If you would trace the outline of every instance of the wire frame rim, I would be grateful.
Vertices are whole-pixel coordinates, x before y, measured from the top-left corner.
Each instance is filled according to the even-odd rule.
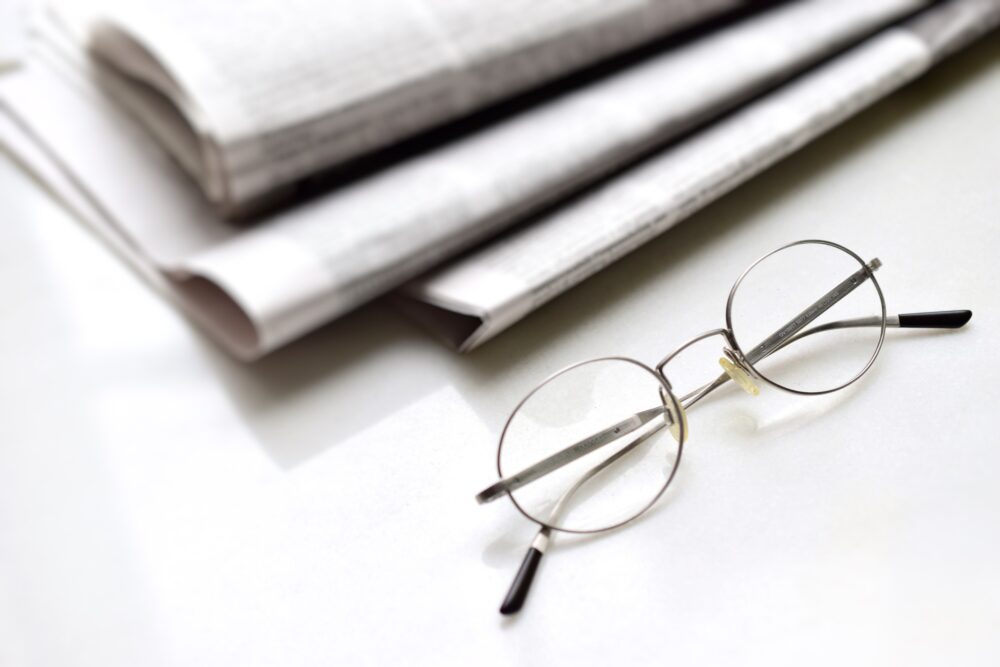
[[[783,245],[761,256],[746,268],[732,286],[727,300],[726,311],[726,327],[730,334],[735,350],[743,361],[764,381],[775,388],[795,394],[812,396],[832,393],[843,389],[857,381],[870,370],[880,352],[884,342],[887,323],[887,309],[884,295],[873,271],[869,270],[868,275],[879,298],[881,309],[881,324],[879,338],[872,354],[863,368],[849,380],[832,388],[816,391],[801,390],[786,386],[769,378],[755,366],[746,360],[746,356],[736,337],[732,321],[732,309],[735,295],[746,276],[763,261],[784,250],[797,246],[811,244],[828,246],[845,253],[859,263],[862,267],[867,268],[867,263],[856,253],[846,247],[831,241],[819,239],[804,239]]]
[[[570,371],[589,364],[605,361],[619,361],[631,364],[645,371],[654,377],[677,410],[683,410],[683,406],[673,393],[664,377],[652,368],[636,359],[623,356],[605,356],[582,360],[566,366],[551,374],[530,390],[516,405],[506,420],[500,435],[497,449],[496,462],[498,476],[502,479],[501,459],[504,441],[511,423],[522,407],[532,396],[550,382]],[[653,507],[666,491],[679,469],[687,436],[685,420],[681,419],[679,425],[679,432],[677,456],[669,475],[661,487],[651,500],[628,518],[617,523],[595,529],[583,530],[560,527],[538,519],[526,511],[517,501],[512,493],[508,491],[506,495],[518,511],[526,518],[544,528],[554,531],[573,534],[595,534],[610,531],[628,524],[637,519]]]

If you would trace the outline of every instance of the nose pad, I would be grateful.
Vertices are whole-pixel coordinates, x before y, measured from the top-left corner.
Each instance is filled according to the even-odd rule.
[[[722,357],[718,361],[726,374],[747,393],[753,396],[759,396],[760,390],[743,368],[734,363],[726,357]]]
[[[677,442],[682,444],[682,425],[684,439],[686,440],[690,433],[686,413],[682,405],[678,403],[676,411],[672,406],[668,408],[672,418],[673,422],[669,429],[671,434]]]
[[[683,444],[681,438],[683,429],[684,440],[686,441],[690,433],[685,409],[678,400],[675,411],[674,403],[661,388],[660,392],[665,406],[671,419],[671,424],[668,429],[671,434],[679,444]]]

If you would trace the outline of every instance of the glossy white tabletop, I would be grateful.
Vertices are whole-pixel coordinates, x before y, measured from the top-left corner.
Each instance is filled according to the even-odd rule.
[[[557,300],[472,355],[458,356],[431,340],[384,304],[368,306],[255,365],[236,363],[209,342],[4,156],[0,164],[0,665],[638,664],[997,664],[1000,659],[1000,438],[997,427],[1000,303],[1000,39],[994,36]],[[784,242],[808,237],[832,239],[885,262],[879,275],[891,312],[971,307],[973,322],[961,332],[891,332],[873,371],[861,382],[828,398],[798,398],[767,389],[757,400],[732,392],[691,419],[692,437],[674,487],[648,518],[604,538],[556,540],[521,616],[503,620],[496,609],[534,531],[506,501],[479,508],[472,495],[495,479],[494,444],[505,414],[536,379],[576,359],[618,352],[652,362],[688,335],[723,324],[725,295],[736,276],[754,257]]]

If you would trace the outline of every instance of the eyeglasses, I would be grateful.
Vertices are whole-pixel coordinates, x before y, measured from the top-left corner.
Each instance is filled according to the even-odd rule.
[[[480,504],[508,495],[519,512],[540,526],[499,612],[512,615],[522,607],[539,563],[553,532],[596,533],[611,530],[632,521],[654,506],[675,477],[689,432],[687,413],[697,403],[730,381],[752,395],[758,395],[760,383],[799,395],[819,395],[841,390],[861,378],[872,366],[882,347],[886,328],[960,328],[972,317],[968,310],[887,315],[884,297],[874,274],[882,265],[877,258],[867,262],[851,250],[826,240],[803,240],[786,245],[758,259],[737,279],[727,298],[725,327],[708,331],[688,340],[652,367],[626,357],[606,357],[580,362],[555,373],[531,390],[515,407],[501,433],[497,457],[498,481],[475,496]],[[722,355],[714,372],[701,368],[701,375],[678,377],[684,355],[716,337],[722,338]]]

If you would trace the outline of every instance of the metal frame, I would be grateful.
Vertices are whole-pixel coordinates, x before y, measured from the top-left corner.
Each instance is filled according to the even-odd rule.
[[[481,504],[507,495],[521,514],[540,526],[501,609],[502,614],[514,613],[521,607],[541,556],[548,547],[551,531],[582,534],[602,533],[626,525],[646,513],[663,496],[679,469],[688,432],[686,411],[710,393],[734,378],[756,392],[756,387],[741,374],[761,380],[778,389],[797,395],[822,395],[840,390],[856,382],[871,368],[883,345],[887,327],[956,328],[963,326],[971,317],[971,311],[949,311],[888,316],[884,295],[874,273],[882,264],[877,258],[866,263],[859,255],[841,245],[826,240],[806,239],[787,244],[758,258],[737,278],[728,295],[725,314],[726,326],[704,332],[686,341],[662,359],[652,368],[635,359],[619,356],[600,357],[572,364],[552,374],[531,390],[516,406],[504,424],[497,450],[497,470],[500,480],[476,496]],[[501,461],[505,439],[512,421],[527,401],[552,380],[582,366],[603,361],[617,361],[629,363],[651,374],[660,384],[662,405],[633,415],[563,449],[504,479]],[[732,312],[734,297],[747,275],[763,261],[783,250],[806,244],[824,245],[843,252],[857,262],[860,268],[747,353],[741,348],[733,331]],[[572,495],[586,483],[661,429],[670,426],[677,426],[677,456],[669,475],[655,496],[632,516],[615,524],[591,530],[570,529],[554,525],[554,518],[559,515]],[[838,329],[877,326],[881,329],[874,351],[862,369],[847,382],[829,389],[808,391],[785,386],[760,371],[755,364],[791,343],[817,333]],[[559,497],[547,520],[532,516],[518,502],[512,492],[548,473],[633,433],[638,433],[630,443],[588,470]],[[725,342],[723,353],[732,365],[715,380],[679,398],[674,393],[664,368],[690,345],[714,336],[722,336]],[[871,281],[880,301],[881,315],[836,321],[805,328],[866,281]]]

